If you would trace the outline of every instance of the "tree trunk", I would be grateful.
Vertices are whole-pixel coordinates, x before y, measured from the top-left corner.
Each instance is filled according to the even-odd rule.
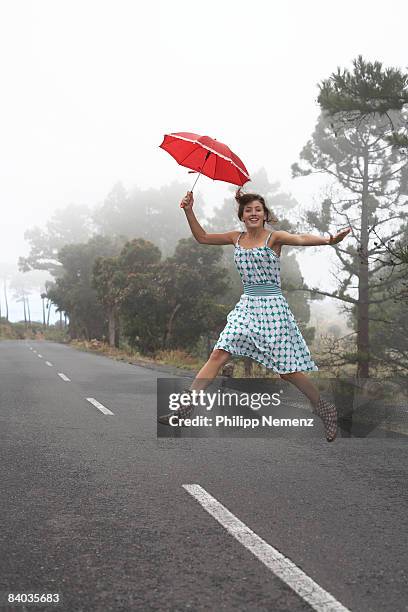
[[[361,238],[358,277],[359,281],[358,285],[357,346],[358,357],[357,378],[369,378],[369,318],[368,320],[369,309],[368,259],[368,182],[369,178],[368,173],[368,153],[365,149],[364,156],[364,167],[362,197],[361,220]]]
[[[28,320],[29,325],[31,325],[31,316],[29,302],[28,296],[26,299],[27,304],[27,308]]]
[[[119,348],[120,336],[120,328],[119,315],[116,309],[115,316],[115,347],[118,348]]]
[[[27,324],[27,318],[26,305],[25,296],[23,296],[23,305],[24,313],[24,317],[25,327]]]
[[[163,345],[163,349],[167,348],[170,342],[172,336],[173,324],[175,316],[181,305],[179,302],[173,309],[173,310],[169,318],[166,328],[164,336]]]
[[[43,318],[43,327],[45,330],[46,325],[45,308],[45,298],[42,298],[42,302]]]
[[[6,310],[6,321],[8,321],[9,314],[8,307],[7,290],[7,282],[8,281],[4,280],[4,291]]]
[[[48,311],[47,316],[47,327],[49,327],[50,314],[51,306],[51,300],[48,300],[47,307]]]
[[[115,347],[116,345],[116,316],[115,307],[113,306],[109,306],[108,309],[108,328],[109,346],[111,347]]]

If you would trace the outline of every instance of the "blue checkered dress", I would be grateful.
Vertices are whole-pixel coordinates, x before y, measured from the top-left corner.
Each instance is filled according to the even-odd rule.
[[[281,291],[280,272],[280,259],[267,244],[272,232],[266,238],[264,246],[246,249],[239,245],[240,235],[235,246],[234,259],[243,283],[244,291],[235,307],[227,316],[227,323],[213,349],[223,349],[233,355],[249,357],[278,373],[288,373],[298,371],[317,371],[318,368],[312,359],[309,350],[286,300]]]

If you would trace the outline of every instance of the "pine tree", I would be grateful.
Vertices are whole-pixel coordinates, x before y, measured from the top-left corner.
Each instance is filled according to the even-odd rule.
[[[402,109],[404,97],[396,95],[407,82],[398,71],[383,71],[380,64],[365,64],[360,56],[354,63],[354,72],[340,71],[322,84],[319,99],[322,109],[314,134],[300,154],[301,163],[292,165],[293,176],[304,176],[314,173],[323,173],[334,179],[329,197],[322,203],[320,212],[308,211],[308,222],[323,232],[328,231],[331,225],[351,227],[353,240],[346,247],[341,243],[333,247],[340,263],[338,277],[341,285],[332,295],[315,287],[314,292],[334,297],[344,303],[355,317],[354,322],[358,349],[353,357],[357,365],[357,377],[368,377],[370,360],[369,330],[370,306],[384,300],[382,292],[385,286],[392,286],[393,278],[377,283],[378,273],[388,263],[381,261],[377,231],[388,231],[382,242],[393,240],[405,233],[404,223],[408,217],[408,159],[404,152],[392,146],[390,138],[397,125],[401,132],[408,124],[407,113]],[[379,94],[375,95],[382,87],[389,95],[394,107],[385,107]],[[368,99],[376,99],[377,112],[369,112]],[[357,290],[357,296],[353,295],[353,290]]]

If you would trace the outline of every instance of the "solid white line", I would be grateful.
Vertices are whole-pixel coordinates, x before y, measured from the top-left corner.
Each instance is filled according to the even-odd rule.
[[[54,365],[48,361],[44,362],[47,363],[45,364],[51,367]]]
[[[322,588],[286,557],[256,534],[197,483],[189,485],[182,485],[184,489],[194,497],[210,515],[214,517],[225,529],[251,552],[277,576],[318,612],[351,612],[329,593]]]
[[[58,373],[58,377],[59,375],[61,379],[67,382],[70,382],[70,380],[66,375],[62,373]]]
[[[86,400],[92,404],[97,408],[103,413],[107,415],[114,415],[114,413],[112,412],[95,399],[93,398],[86,398]]]

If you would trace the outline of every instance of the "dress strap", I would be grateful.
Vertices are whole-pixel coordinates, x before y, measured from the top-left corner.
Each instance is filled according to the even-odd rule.
[[[244,232],[241,232],[239,235],[235,244],[235,246],[239,246],[238,245],[240,238]]]
[[[270,232],[265,241],[265,247],[266,247],[271,236],[273,232]]]

